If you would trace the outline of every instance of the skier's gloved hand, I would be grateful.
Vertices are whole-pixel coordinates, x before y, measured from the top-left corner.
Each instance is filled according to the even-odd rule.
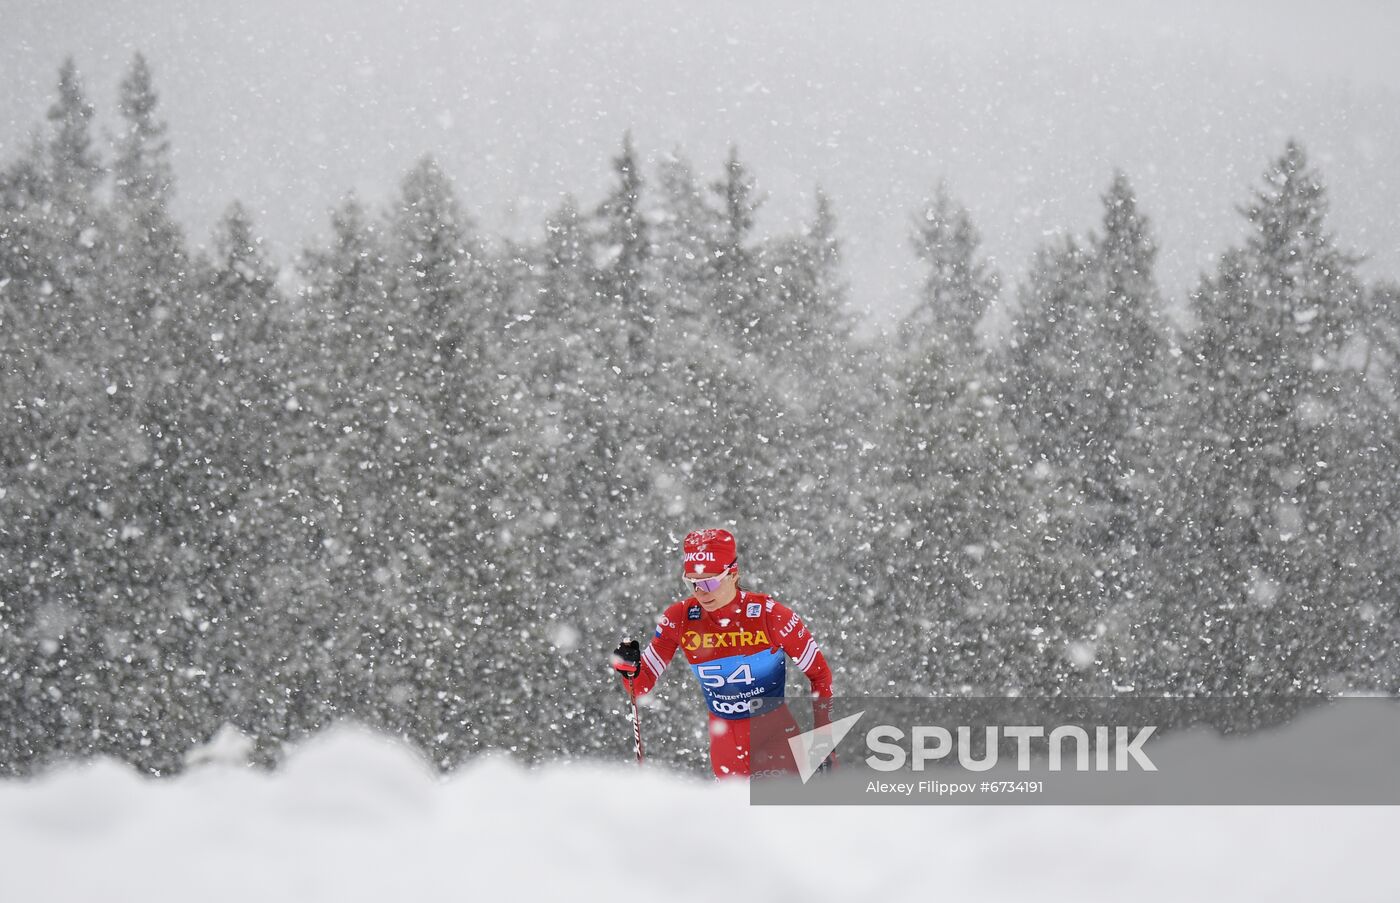
[[[614,669],[624,678],[630,680],[635,679],[640,671],[641,655],[639,642],[635,640],[624,640],[611,655],[611,663]]]

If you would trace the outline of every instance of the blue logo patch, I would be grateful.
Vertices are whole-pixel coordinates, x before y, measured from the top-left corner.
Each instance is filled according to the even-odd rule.
[[[693,605],[688,608],[687,616],[688,620],[701,620],[701,607],[697,605]]]
[[[762,607],[761,603],[749,603],[746,610],[746,615],[751,618],[760,616],[762,611]]]

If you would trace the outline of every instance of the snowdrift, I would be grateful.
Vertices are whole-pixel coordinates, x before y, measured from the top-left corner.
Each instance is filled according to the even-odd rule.
[[[561,764],[529,770],[505,758],[485,758],[444,780],[433,774],[413,750],[358,727],[341,726],[296,749],[282,769],[272,775],[213,760],[173,780],[151,780],[106,760],[60,767],[33,781],[0,784],[0,901],[290,901],[538,899],[585,901],[760,899],[765,900],[1070,900],[1125,899],[1152,901],[1266,899],[1271,901],[1395,899],[1400,887],[1389,858],[1400,829],[1400,808],[1388,807],[908,807],[751,807],[743,784],[722,785],[630,765]],[[1303,740],[1327,730],[1325,717],[1309,715],[1284,729]],[[1203,754],[1217,754],[1234,742],[1202,736]]]

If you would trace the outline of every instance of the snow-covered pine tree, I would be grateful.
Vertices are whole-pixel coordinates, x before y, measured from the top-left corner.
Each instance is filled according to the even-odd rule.
[[[919,299],[900,324],[893,366],[894,387],[893,414],[882,441],[893,458],[895,490],[891,520],[894,527],[884,539],[890,613],[910,647],[898,657],[912,669],[907,679],[911,692],[930,694],[976,690],[991,692],[1000,689],[1005,676],[998,673],[986,646],[999,638],[1010,601],[997,597],[987,569],[1000,566],[1008,516],[1006,439],[979,324],[998,294],[998,278],[981,253],[979,236],[966,209],[955,203],[942,183],[913,218],[910,244],[927,268]]]
[[[1084,532],[1102,513],[1086,495],[1083,450],[1097,427],[1093,410],[1096,373],[1086,364],[1098,313],[1089,302],[1099,281],[1093,248],[1070,236],[1041,245],[1018,293],[1011,335],[996,364],[1009,419],[1015,433],[1017,484],[1015,491],[1016,527],[1012,551],[999,579],[1006,581],[1001,592],[1013,608],[999,643],[1007,650],[1012,679],[1037,692],[1098,692],[1110,689],[1094,641],[1107,603]]]
[[[767,298],[762,306],[771,311],[763,345],[774,357],[774,363],[799,381],[793,388],[809,390],[811,377],[824,374],[836,351],[852,338],[853,327],[847,306],[847,288],[840,271],[841,253],[833,204],[827,194],[818,187],[811,219],[800,233],[765,242],[762,255],[762,289]]]
[[[871,522],[857,492],[866,463],[860,437],[852,429],[863,389],[859,374],[846,364],[855,352],[840,265],[841,245],[833,203],[818,187],[809,221],[797,234],[776,236],[761,243],[755,251],[762,308],[771,312],[764,323],[762,352],[751,355],[764,392],[773,399],[776,421],[762,425],[767,469],[760,481],[761,509],[745,513],[743,532],[745,545],[768,552],[753,562],[765,580],[764,588],[798,608],[814,627],[821,624],[833,656],[840,648],[839,619],[855,616],[845,601],[865,587],[852,557],[831,560],[818,571],[804,551],[868,541],[859,529]]]
[[[1118,692],[1146,679],[1143,657],[1155,652],[1149,600],[1153,569],[1147,549],[1159,545],[1161,479],[1157,457],[1158,424],[1170,389],[1168,365],[1170,337],[1162,318],[1154,274],[1155,245],[1128,178],[1119,171],[1104,194],[1101,228],[1084,241],[1072,239],[1042,248],[1019,297],[1019,307],[1004,360],[1007,400],[1024,462],[1018,499],[1020,588],[1015,592],[1041,609],[1025,623],[1037,649],[1035,669],[1052,684],[1064,682],[1088,692]]]
[[[999,294],[999,278],[980,253],[981,238],[967,210],[954,201],[945,183],[940,181],[932,198],[927,200],[914,218],[911,244],[917,256],[927,267],[921,294],[915,306],[900,323],[899,336],[903,343],[921,350],[936,346],[943,349],[954,369],[965,370],[982,363],[983,344],[979,328],[982,319]]]
[[[1349,593],[1363,626],[1354,637],[1357,642],[1351,669],[1356,686],[1371,688],[1400,686],[1400,599],[1386,589],[1400,583],[1400,283],[1385,280],[1368,287],[1348,357],[1357,367],[1356,413],[1343,420],[1355,433],[1352,483],[1357,514],[1357,541],[1342,552],[1354,589]]]
[[[208,736],[200,720],[207,698],[190,657],[198,626],[187,575],[205,547],[190,531],[203,495],[184,435],[200,417],[202,393],[181,391],[192,349],[186,340],[198,314],[194,299],[199,289],[181,231],[168,209],[175,190],[169,145],[150,68],[138,53],[119,87],[120,121],[113,164],[112,239],[104,245],[113,352],[107,381],[106,432],[111,454],[100,481],[99,510],[107,522],[100,581],[93,588],[93,631],[101,638],[102,665],[93,669],[103,701],[92,729],[104,747],[146,768],[163,771],[180,767],[182,750]],[[181,461],[189,468],[176,473],[167,466]]]
[[[328,590],[323,607],[304,612],[305,629],[313,631],[334,669],[333,679],[322,684],[321,697],[329,712],[349,714],[361,711],[368,698],[366,673],[376,664],[383,627],[377,576],[396,549],[400,528],[392,472],[398,444],[389,429],[400,402],[395,388],[401,363],[396,348],[395,273],[389,261],[384,222],[370,216],[357,198],[350,196],[331,212],[331,237],[325,246],[306,251],[299,264],[303,290],[291,320],[300,337],[283,403],[288,416],[279,440],[284,449],[282,485],[296,488],[284,503],[304,510],[292,519],[313,523],[320,559],[307,568],[305,593],[313,598]]]
[[[601,525],[621,522],[615,487],[617,412],[609,402],[622,388],[622,380],[612,367],[630,366],[622,295],[603,290],[595,255],[600,248],[589,228],[609,223],[607,210],[591,222],[571,196],[564,199],[546,221],[543,242],[529,250],[530,269],[515,290],[528,298],[526,317],[510,329],[513,363],[508,381],[519,383],[521,425],[511,438],[517,474],[506,490],[521,513],[510,526],[517,546],[531,549],[535,565],[522,573],[512,601],[517,623],[502,654],[537,656],[539,665],[527,674],[504,675],[512,705],[526,701],[540,717],[542,728],[517,739],[521,753],[532,757],[558,749],[584,751],[603,739],[580,729],[586,718],[601,717],[618,693],[606,674],[588,667],[593,651],[615,641],[617,618],[613,607],[589,602],[588,589],[575,579],[578,572],[615,573],[614,550],[603,547],[588,555]],[[625,252],[601,254],[602,264],[613,267]],[[631,154],[628,144],[621,167],[625,180]],[[627,292],[625,279],[611,283],[620,292]],[[578,550],[582,556],[560,556],[560,550]]]
[[[70,538],[82,545],[91,539],[81,521],[63,515],[72,509],[65,488],[79,485],[80,468],[65,451],[65,418],[51,419],[48,404],[61,384],[51,365],[52,318],[45,313],[52,294],[52,266],[45,212],[53,201],[43,145],[37,136],[0,174],[0,363],[0,393],[8,401],[0,412],[0,515],[7,527],[0,535],[0,703],[0,774],[19,773],[59,749],[85,749],[78,733],[62,719],[62,699],[77,705],[74,658],[81,668],[89,657],[70,656],[69,648],[85,652],[86,639],[72,629],[79,626],[75,603],[82,576],[68,570],[72,554],[64,555],[62,539]]]
[[[693,330],[686,325],[699,314],[701,301],[692,295],[704,286],[721,226],[721,215],[708,201],[709,194],[696,177],[691,163],[677,151],[662,158],[657,165],[653,203],[646,208],[648,218],[652,223],[652,258],[656,265],[659,294],[657,301],[657,316],[668,318],[669,335]]]
[[[628,373],[629,377],[646,378],[647,372],[642,367],[649,363],[656,320],[653,297],[648,284],[648,271],[651,252],[650,228],[642,209],[644,184],[640,162],[630,134],[626,133],[620,153],[611,161],[617,180],[597,209],[597,289],[608,302],[609,316],[625,326],[621,336],[627,343],[613,363]],[[613,349],[603,346],[594,351],[612,353]]]
[[[163,319],[177,300],[187,268],[183,234],[168,210],[174,193],[174,176],[166,124],[157,114],[159,102],[150,67],[138,52],[120,86],[119,104],[122,126],[117,138],[113,166],[115,211],[117,216],[118,251],[131,278],[119,297],[131,328],[144,338],[153,324]]]
[[[1159,645],[1153,619],[1160,623],[1162,560],[1156,553],[1164,530],[1163,419],[1175,388],[1170,352],[1172,337],[1164,317],[1155,275],[1156,246],[1149,219],[1139,210],[1135,191],[1125,173],[1117,171],[1102,199],[1101,229],[1089,238],[1096,272],[1091,295],[1081,301],[1094,311],[1080,358],[1081,396],[1086,416],[1076,449],[1088,517],[1080,536],[1105,596],[1103,615],[1077,649],[1082,659],[1091,647],[1116,691],[1140,688],[1149,677]]]
[[[1354,545],[1355,489],[1349,476],[1354,432],[1346,427],[1351,381],[1338,358],[1355,316],[1361,290],[1353,269],[1358,259],[1339,248],[1326,228],[1327,192],[1300,145],[1290,141],[1242,211],[1251,225],[1245,247],[1228,252],[1191,300],[1200,326],[1188,343],[1187,386],[1176,435],[1190,437],[1190,491],[1177,494],[1182,506],[1175,518],[1186,527],[1179,540],[1192,628],[1179,644],[1177,677],[1182,686],[1218,692],[1295,692],[1328,689],[1329,676],[1347,667],[1351,636],[1365,628],[1358,609],[1349,601],[1344,549]]]
[[[512,523],[521,513],[505,489],[514,478],[516,464],[500,437],[510,433],[509,404],[503,404],[497,378],[503,322],[499,281],[452,182],[434,160],[426,157],[409,171],[392,206],[389,257],[396,269],[392,319],[396,326],[389,412],[390,468],[380,489],[394,532],[386,556],[373,567],[375,591],[371,596],[375,633],[366,645],[364,674],[381,724],[422,744],[435,762],[455,761],[469,739],[438,725],[465,721],[466,705],[499,703],[508,684],[495,682],[493,670],[507,678],[508,651],[494,648],[516,625],[510,609],[494,603],[511,595],[520,570],[530,565],[509,555]],[[459,676],[470,665],[477,678],[468,689]]]
[[[722,177],[712,183],[710,188],[717,201],[720,222],[708,255],[713,273],[712,292],[709,301],[719,327],[734,343],[734,350],[740,354],[766,350],[765,337],[777,326],[768,320],[775,313],[769,310],[761,294],[755,253],[751,246],[756,214],[764,200],[749,169],[741,160],[736,146],[731,146]]]
[[[644,397],[655,367],[655,296],[652,289],[650,225],[643,213],[644,185],[639,158],[629,132],[611,166],[617,179],[587,225],[591,240],[589,251],[594,288],[589,304],[573,311],[573,323],[583,328],[588,343],[576,347],[581,354],[575,365],[591,416],[577,424],[582,438],[590,453],[584,465],[596,490],[589,495],[617,520],[620,535],[632,534],[632,502],[644,488],[637,476],[645,472],[648,431],[643,421]]]
[[[271,759],[279,743],[324,723],[322,678],[333,671],[324,641],[325,611],[346,601],[332,593],[316,567],[326,537],[313,468],[296,469],[298,410],[287,391],[293,374],[290,311],[277,286],[278,274],[245,208],[235,201],[215,227],[212,258],[200,261],[200,280],[188,372],[182,382],[198,400],[186,416],[183,454],[171,462],[172,473],[184,473],[191,492],[204,492],[200,506],[189,513],[189,546],[204,542],[203,554],[189,564],[189,606],[199,620],[194,650],[206,677],[198,685],[215,689],[222,716],[211,719],[209,732],[228,720],[259,740],[259,759]]]
[[[61,357],[74,353],[88,366],[100,369],[111,353],[103,333],[121,329],[101,291],[103,247],[111,228],[96,192],[106,173],[92,142],[91,125],[94,109],[88,101],[72,57],[64,61],[59,73],[58,96],[46,114],[50,124],[46,158],[46,176],[52,197],[43,214],[52,251],[43,255],[49,263],[50,303],[43,306],[49,317],[50,344],[46,352]]]

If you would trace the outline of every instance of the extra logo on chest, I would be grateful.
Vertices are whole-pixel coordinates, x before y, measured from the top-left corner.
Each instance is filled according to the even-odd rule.
[[[770,647],[771,643],[764,629],[751,630],[740,628],[735,630],[708,631],[704,632],[689,630],[682,635],[681,642],[682,648],[689,652],[705,649],[758,649]]]
[[[686,630],[681,637],[681,647],[688,652],[697,652],[701,650],[730,650],[751,652],[771,647],[771,642],[766,630],[762,628],[763,605],[759,601],[744,604],[743,617],[717,617],[713,619],[713,626],[704,625],[697,629]]]

